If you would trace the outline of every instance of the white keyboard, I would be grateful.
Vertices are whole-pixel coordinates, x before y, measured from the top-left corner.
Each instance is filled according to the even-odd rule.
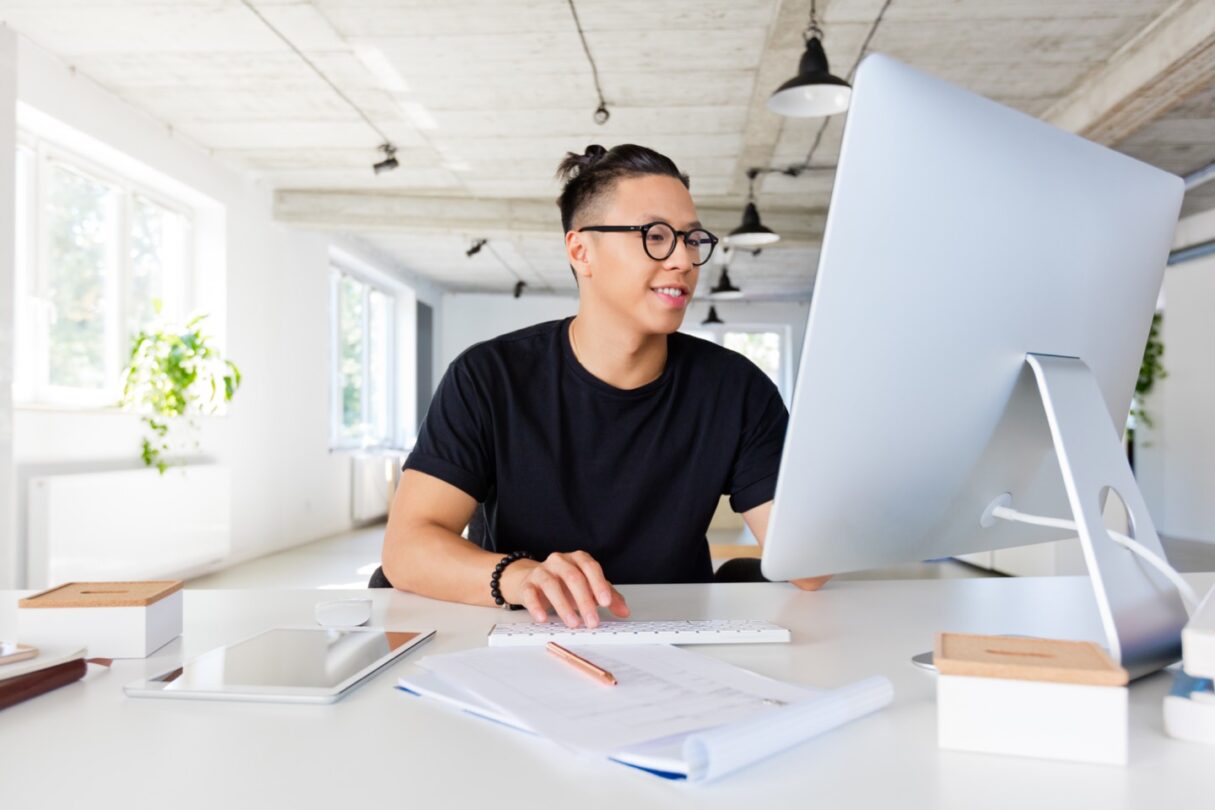
[[[602,621],[597,628],[567,628],[562,622],[495,624],[488,635],[489,646],[519,646],[542,645],[550,641],[586,645],[635,644],[671,644],[675,645],[761,643],[788,643],[791,639],[789,629],[765,621],[728,619],[719,620],[645,621]]]

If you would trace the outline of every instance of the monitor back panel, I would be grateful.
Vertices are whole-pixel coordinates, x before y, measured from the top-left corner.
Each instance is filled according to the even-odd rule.
[[[978,520],[991,499],[1010,491],[1017,509],[1062,517],[1070,514],[1041,401],[1024,355],[1031,352],[1080,357],[1093,370],[1117,431],[1124,424],[1183,194],[1181,179],[906,67],[892,59],[874,54],[858,70],[815,286],[763,564],[767,576],[782,579],[866,568],[1063,538],[1066,532],[1002,523],[984,530]]]

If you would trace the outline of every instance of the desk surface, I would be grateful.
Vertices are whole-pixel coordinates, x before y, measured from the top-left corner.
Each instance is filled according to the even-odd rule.
[[[691,799],[699,807],[782,807],[861,808],[1129,808],[1205,806],[1215,789],[1214,748],[1172,740],[1163,733],[1161,703],[1171,676],[1159,673],[1132,686],[1130,765],[1124,768],[939,751],[936,744],[935,676],[910,664],[910,656],[929,649],[938,630],[1101,638],[1087,578],[1054,578],[841,582],[811,594],[778,583],[622,587],[636,618],[761,618],[791,628],[793,644],[694,648],[770,676],[827,688],[878,673],[894,682],[895,703],[884,710],[707,787],[671,783],[606,762],[576,757],[553,745],[394,691],[396,677],[414,670],[416,657],[399,662],[336,704],[323,706],[128,699],[122,685],[271,626],[310,623],[316,601],[369,593],[302,590],[185,591],[184,635],[147,660],[117,661],[112,670],[0,712],[0,773],[4,806],[27,808],[81,806],[127,808],[289,807],[293,810],[357,806],[468,807],[665,807]],[[390,591],[373,591],[373,623],[400,628],[434,628],[439,632],[421,655],[480,646],[492,622],[527,618],[493,609],[448,604]],[[0,637],[14,636],[17,591],[0,591]],[[1203,589],[1215,582],[1215,575],[1195,575],[1191,580]]]

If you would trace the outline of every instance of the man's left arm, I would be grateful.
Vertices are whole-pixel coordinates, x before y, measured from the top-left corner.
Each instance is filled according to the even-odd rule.
[[[744,519],[762,549],[765,539],[773,502],[770,500],[743,513]],[[828,575],[819,577],[790,580],[793,584],[802,589],[811,591],[820,589],[832,576]]]

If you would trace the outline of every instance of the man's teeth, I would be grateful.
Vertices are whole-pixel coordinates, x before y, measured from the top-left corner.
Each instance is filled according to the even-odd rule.
[[[676,288],[655,288],[656,292],[673,297],[682,297],[684,294],[683,290]]]

